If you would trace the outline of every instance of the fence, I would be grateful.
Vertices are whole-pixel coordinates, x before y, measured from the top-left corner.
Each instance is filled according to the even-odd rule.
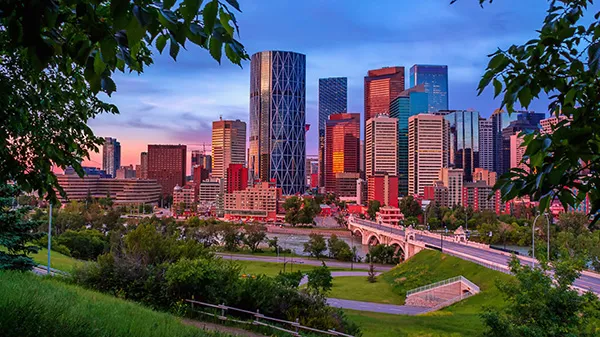
[[[266,316],[260,313],[258,309],[254,312],[224,305],[224,304],[217,305],[193,300],[185,299],[186,302],[191,303],[191,305],[193,310],[195,304],[221,310],[221,314],[219,315],[202,311],[198,311],[199,313],[217,318],[224,321],[230,321],[243,324],[248,324],[264,326],[291,334],[293,336],[302,336],[299,332],[299,330],[304,330],[330,336],[354,337],[354,336],[346,334],[333,330],[326,330],[328,331],[313,328],[301,325],[298,321],[298,319],[294,322],[275,318]],[[253,316],[254,320],[250,322],[226,317],[226,311],[230,311],[228,310],[244,313]],[[287,329],[277,325],[270,324],[260,320],[271,321],[290,326],[293,330]]]
[[[451,278],[441,281],[427,285],[423,286],[407,291],[406,295],[407,297],[414,294],[435,288],[457,282],[462,282],[466,284],[471,287],[476,294],[480,291],[480,288],[472,282],[467,279],[461,275],[456,277]]]
[[[431,308],[428,308],[424,313],[432,312],[453,304],[473,295],[475,295],[474,294],[470,292],[468,293],[462,294],[456,297],[441,303]]]

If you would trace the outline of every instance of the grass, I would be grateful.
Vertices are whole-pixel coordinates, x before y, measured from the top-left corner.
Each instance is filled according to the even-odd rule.
[[[74,267],[82,264],[86,262],[61,254],[52,250],[51,255],[51,267],[63,271],[68,272],[72,271]],[[42,265],[47,266],[47,249],[42,248],[35,254],[29,255],[36,263]],[[0,247],[0,249],[5,251],[5,247]]]
[[[67,284],[57,280],[37,276],[32,273],[0,272],[0,330],[3,337],[35,337],[39,336],[56,337],[73,337],[77,336],[100,337],[108,336],[119,337],[165,337],[169,336],[188,337],[224,336],[226,335],[210,333],[193,327],[183,325],[179,319],[171,315],[156,312],[137,304]]]
[[[378,282],[374,283],[369,283],[366,276],[351,276],[349,277],[337,277],[333,279],[333,286],[331,290],[327,295],[328,297],[344,299],[349,299],[359,301],[372,302],[388,304],[402,304],[405,299],[394,292],[391,285],[383,280],[381,276],[378,277]]]
[[[374,336],[380,337],[403,336],[469,336],[480,335],[483,331],[483,325],[479,316],[484,306],[503,306],[503,297],[495,286],[496,280],[510,280],[511,276],[485,268],[485,267],[431,250],[426,250],[419,253],[406,262],[378,277],[378,282],[374,284],[354,282],[342,282],[335,291],[339,298],[354,299],[360,298],[369,288],[374,299],[385,298],[381,295],[389,291],[390,287],[395,297],[388,295],[391,302],[394,298],[402,300],[394,304],[402,304],[407,291],[414,288],[461,275],[472,281],[480,287],[481,293],[436,312],[417,316],[392,315],[386,314],[345,310],[349,318],[358,323],[361,327],[365,337]],[[363,286],[355,290],[356,285]]]
[[[244,267],[244,273],[249,274],[257,275],[262,274],[269,276],[276,276],[280,271],[283,272],[284,270],[284,264],[282,263],[265,262],[259,261],[253,261],[239,260],[235,262]],[[285,267],[285,271],[287,272],[300,270],[305,272],[313,269],[319,266],[300,264],[295,263],[292,265],[291,263],[287,263]],[[330,271],[346,271],[351,269],[346,268],[342,268],[330,267]],[[228,260],[226,256],[224,256],[223,259]]]

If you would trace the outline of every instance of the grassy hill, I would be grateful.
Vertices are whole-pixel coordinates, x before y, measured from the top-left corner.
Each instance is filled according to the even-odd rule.
[[[346,310],[347,315],[353,320],[360,324],[365,337],[374,336],[380,337],[405,336],[471,336],[480,334],[483,330],[483,325],[479,316],[485,306],[503,306],[503,299],[495,285],[496,280],[506,281],[512,279],[509,275],[485,268],[485,267],[431,250],[425,250],[390,271],[383,274],[378,278],[378,287],[384,291],[389,294],[389,287],[394,294],[393,298],[389,303],[399,304],[398,299],[403,302],[407,291],[414,288],[461,275],[472,281],[480,287],[481,293],[436,312],[417,316],[410,316],[394,315]],[[354,284],[351,289],[344,284],[336,284],[334,279],[335,294],[346,294],[348,299],[358,292]],[[370,289],[376,299],[380,297],[377,289]],[[365,288],[374,288],[365,281]],[[355,293],[347,292],[352,289]]]
[[[153,311],[140,305],[63,283],[59,281],[37,276],[32,273],[0,272],[0,334],[4,337],[36,337],[40,336],[59,337],[86,336],[91,337],[109,336],[118,337],[165,337],[170,336],[191,337],[226,336],[222,334],[210,333],[196,328],[184,325],[174,316]]]

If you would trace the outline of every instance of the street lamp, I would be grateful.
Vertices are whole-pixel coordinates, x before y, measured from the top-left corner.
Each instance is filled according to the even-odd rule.
[[[547,221],[547,260],[550,261],[550,223],[547,211],[542,214],[538,212],[538,215],[535,217],[533,226],[535,226],[537,219],[543,214]]]
[[[537,220],[537,216],[532,225],[532,269],[535,265],[535,220]],[[526,224],[525,224],[526,226],[528,225]]]
[[[47,256],[47,275],[51,275],[50,271],[51,269],[51,243],[52,223],[52,201],[50,201],[49,206],[49,224],[48,235]]]

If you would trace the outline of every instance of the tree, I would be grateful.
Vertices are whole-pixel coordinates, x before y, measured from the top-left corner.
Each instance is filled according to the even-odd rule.
[[[307,284],[307,288],[318,293],[323,294],[327,293],[332,287],[332,282],[333,278],[329,269],[323,262],[321,267],[314,268],[307,273],[308,280]]]
[[[37,253],[39,248],[28,244],[41,237],[41,233],[34,233],[34,231],[41,223],[27,219],[26,214],[32,209],[28,206],[16,208],[12,207],[15,200],[20,194],[19,189],[15,186],[4,183],[0,183],[0,246],[6,248],[6,251],[0,250],[0,270],[4,269],[17,270],[31,270],[36,264],[28,255],[33,253]]]
[[[277,252],[279,247],[280,247],[278,241],[278,237],[273,237],[272,239],[268,239],[267,237],[267,241],[269,248],[271,248],[276,252]]]
[[[221,232],[224,244],[225,250],[230,251],[236,251],[240,245],[244,238],[244,233],[239,233],[238,228],[228,223],[224,223],[221,227]]]
[[[499,49],[493,53],[478,88],[480,95],[487,86],[493,86],[495,96],[502,96],[501,106],[512,114],[516,103],[526,110],[533,99],[546,94],[550,100],[548,111],[558,118],[565,116],[553,128],[553,133],[536,132],[524,134],[523,144],[526,148],[522,163],[527,166],[527,170],[516,168],[500,177],[495,187],[501,191],[502,199],[507,201],[524,195],[539,203],[540,212],[547,210],[553,200],[559,200],[565,209],[579,206],[588,195],[591,206],[589,211],[598,221],[600,206],[600,152],[600,122],[598,118],[600,107],[600,83],[597,79],[600,71],[600,12],[589,13],[593,8],[591,0],[575,0],[569,1],[551,2],[542,26],[537,32],[537,37],[521,45],[513,45],[505,50]]]
[[[376,216],[376,214],[379,210],[381,205],[379,201],[377,200],[370,200],[368,204],[367,214],[368,214],[371,220],[375,220]]]
[[[401,211],[405,217],[416,217],[422,214],[423,213],[420,204],[415,200],[414,200],[413,196],[406,196],[400,200],[399,207]]]
[[[353,252],[348,244],[344,240],[340,239],[333,233],[330,238],[327,240],[329,255],[332,258],[343,261],[351,261],[353,257]]]
[[[375,263],[388,264],[398,264],[399,260],[395,253],[396,249],[396,246],[380,244],[373,246],[369,247],[369,252],[367,253],[366,260],[371,261]]]
[[[322,258],[324,256],[323,254],[327,249],[326,241],[322,235],[315,233],[311,233],[309,236],[309,241],[304,243],[304,252],[308,253],[312,256],[318,259]]]
[[[558,228],[562,231],[570,231],[577,235],[589,231],[588,227],[589,223],[589,218],[586,214],[576,212],[572,213],[564,213],[560,214],[559,219],[557,224]]]
[[[497,285],[506,300],[504,307],[489,308],[481,315],[487,330],[485,335],[502,337],[525,336],[595,336],[600,328],[600,301],[593,293],[589,292],[580,296],[577,291],[570,288],[573,282],[579,275],[579,271],[583,264],[570,260],[556,261],[553,268],[554,278],[549,275],[547,264],[540,268],[533,268],[520,265],[519,261],[515,256],[510,263],[511,270],[517,281],[511,281]]]
[[[242,45],[234,37],[238,28],[233,10],[240,11],[238,0],[182,1],[134,1],[123,0],[101,1],[90,0],[70,1],[33,1],[8,0],[0,2],[0,91],[5,93],[0,99],[3,121],[0,125],[0,177],[2,181],[13,179],[26,191],[38,191],[39,195],[54,199],[56,189],[62,191],[52,171],[53,165],[63,168],[71,165],[79,175],[84,175],[80,163],[101,144],[101,139],[94,136],[87,124],[88,120],[103,112],[118,113],[117,108],[98,99],[95,95],[100,92],[110,95],[117,89],[111,75],[116,71],[140,73],[153,62],[151,50],[155,48],[162,52],[169,41],[169,54],[174,60],[187,41],[208,50],[213,58],[220,62],[223,49],[230,62],[240,65],[248,56]]]
[[[369,283],[374,283],[377,281],[376,277],[376,273],[374,265],[372,259],[370,259],[369,264],[368,274],[367,279]]]
[[[303,206],[300,211],[299,222],[305,224],[312,224],[314,221],[314,217],[320,213],[321,209],[319,204],[317,204],[315,200],[311,198],[304,198],[303,202]]]
[[[245,235],[242,241],[250,248],[252,252],[258,251],[258,245],[265,240],[266,234],[265,227],[257,223],[255,224],[245,225]]]
[[[100,255],[108,251],[109,244],[107,237],[97,230],[82,230],[78,231],[68,230],[57,238],[57,243],[68,248],[71,256],[78,259],[89,260],[95,260]]]
[[[293,196],[286,199],[282,207],[286,212],[285,217],[285,221],[293,226],[300,223],[300,210],[302,206],[302,201],[298,196]]]

